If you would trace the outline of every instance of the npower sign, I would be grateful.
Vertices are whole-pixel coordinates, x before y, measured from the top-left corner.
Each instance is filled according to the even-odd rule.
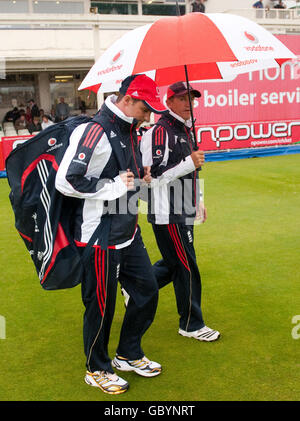
[[[273,146],[277,144],[289,144],[293,143],[293,139],[298,139],[300,142],[300,120],[296,121],[292,121],[256,122],[246,123],[203,126],[196,126],[197,140],[201,147],[201,149],[207,150],[218,149],[241,148],[264,146]]]

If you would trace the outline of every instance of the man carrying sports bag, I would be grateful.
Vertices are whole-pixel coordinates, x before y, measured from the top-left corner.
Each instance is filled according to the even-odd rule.
[[[87,244],[100,226],[85,267],[84,279],[82,281],[82,297],[85,308],[83,332],[87,371],[85,378],[86,383],[99,388],[106,393],[117,394],[125,392],[130,385],[114,373],[112,366],[121,371],[134,371],[138,374],[147,377],[157,376],[161,371],[161,365],[146,358],[141,346],[142,337],[153,321],[157,305],[158,287],[147,252],[143,244],[137,219],[137,207],[139,183],[149,179],[149,175],[144,171],[140,154],[137,146],[136,125],[137,121],[149,121],[151,111],[162,114],[165,110],[159,100],[156,84],[144,74],[127,77],[123,82],[118,96],[112,95],[107,98],[104,105],[91,122],[79,125],[72,133],[69,146],[59,167],[56,178],[56,188],[64,195],[78,198],[78,208],[75,220],[75,239],[78,248],[83,252]],[[126,309],[115,359],[111,362],[108,352],[109,335],[114,313],[118,279],[131,296]]]

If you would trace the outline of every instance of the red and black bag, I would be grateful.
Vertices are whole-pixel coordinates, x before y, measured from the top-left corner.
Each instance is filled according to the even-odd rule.
[[[47,290],[67,288],[73,287],[81,283],[83,267],[79,253],[73,239],[73,217],[78,205],[78,199],[69,198],[63,195],[55,189],[55,178],[60,163],[69,144],[69,139],[72,132],[77,126],[90,120],[89,118],[80,116],[71,118],[47,128],[12,151],[6,160],[6,171],[11,191],[9,196],[15,216],[15,227],[24,241],[33,261],[42,287]]]

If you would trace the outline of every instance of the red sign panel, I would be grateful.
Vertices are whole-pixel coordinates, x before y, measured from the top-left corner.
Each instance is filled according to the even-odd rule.
[[[5,169],[5,161],[7,157],[14,148],[19,144],[24,142],[30,138],[34,136],[30,135],[27,135],[25,136],[12,136],[2,137],[1,140],[0,145],[2,156],[2,163],[0,160],[0,171],[6,170]]]
[[[280,68],[268,69],[239,75],[228,81],[205,81],[191,84],[202,93],[201,98],[195,100],[194,116],[196,120],[196,133],[200,148],[204,150],[219,150],[293,144],[300,141],[300,35],[279,35],[278,38],[293,52],[298,55],[299,59],[284,63]]]

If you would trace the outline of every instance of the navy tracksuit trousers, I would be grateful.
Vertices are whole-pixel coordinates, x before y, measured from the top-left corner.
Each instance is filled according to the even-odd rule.
[[[189,226],[182,224],[172,224],[164,225],[152,224],[157,243],[163,259],[155,263],[153,267],[159,288],[161,288],[171,282],[173,282],[179,316],[180,316],[179,327],[186,331],[194,331],[200,329],[205,325],[202,314],[201,305],[201,278],[197,264],[194,246],[194,239],[193,226]]]
[[[82,298],[85,308],[83,330],[84,346],[87,370],[92,372],[104,370],[112,372],[111,360],[108,354],[108,346],[110,331],[115,309],[118,281],[119,280],[121,284],[130,295],[121,330],[117,352],[120,355],[131,360],[139,359],[145,356],[141,346],[142,337],[153,321],[157,307],[158,295],[158,288],[150,260],[138,229],[133,242],[127,247],[120,249],[114,249],[102,250],[100,246],[94,246],[91,253],[89,262],[86,266],[86,273],[85,278],[82,282]]]

